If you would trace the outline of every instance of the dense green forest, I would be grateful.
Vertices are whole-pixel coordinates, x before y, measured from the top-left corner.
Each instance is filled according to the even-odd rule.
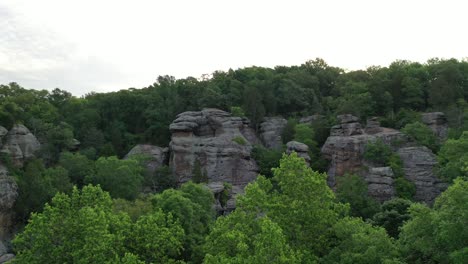
[[[63,90],[41,91],[24,88],[15,83],[0,86],[0,124],[9,130],[16,124],[25,124],[41,143],[40,153],[21,167],[15,166],[7,155],[1,156],[1,163],[6,166],[18,185],[19,196],[14,208],[20,231],[12,243],[16,258],[13,263],[446,263],[465,263],[468,258],[468,106],[468,61],[433,59],[424,64],[399,60],[386,67],[371,67],[365,70],[347,71],[329,65],[320,58],[298,66],[269,68],[253,67],[214,73],[202,79],[160,76],[154,84],[140,89],[133,88],[109,93],[91,93],[79,98]],[[168,147],[170,140],[169,124],[182,112],[199,110],[203,108],[218,108],[249,119],[255,131],[265,116],[283,116],[289,120],[283,133],[283,141],[294,139],[309,145],[312,159],[312,169],[294,154],[288,156],[279,151],[254,148],[254,156],[260,166],[260,176],[246,188],[244,195],[238,197],[235,212],[218,217],[213,207],[214,195],[201,184],[189,182],[177,187],[170,179],[170,171],[166,166],[158,169],[159,188],[157,193],[141,193],[142,186],[152,180],[144,172],[144,157],[121,159],[137,143],[149,143]],[[338,114],[350,113],[364,120],[376,116],[384,127],[400,129],[437,154],[438,163],[435,174],[451,186],[438,197],[432,206],[411,201],[411,187],[402,182],[399,197],[381,204],[368,197],[366,182],[354,175],[347,175],[335,193],[326,185],[326,165],[319,152]],[[447,141],[441,143],[419,123],[420,112],[444,111],[450,127]],[[391,152],[377,142],[366,150],[367,159],[387,164],[398,173],[399,166]],[[297,118],[320,113],[324,118],[314,126],[297,125]]]

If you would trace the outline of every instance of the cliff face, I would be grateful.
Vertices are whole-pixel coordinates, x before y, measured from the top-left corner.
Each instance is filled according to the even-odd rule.
[[[179,114],[170,126],[170,130],[172,134],[170,145],[170,166],[179,183],[186,182],[194,178],[196,163],[200,171],[212,185],[214,193],[219,192],[219,186],[227,183],[232,184],[231,197],[225,206],[227,210],[235,208],[233,196],[243,191],[245,186],[256,178],[259,170],[255,161],[251,156],[252,144],[259,142],[249,125],[249,120],[237,117],[232,117],[229,113],[216,109],[205,109],[197,112],[186,112]]]
[[[328,184],[333,188],[336,186],[337,178],[347,173],[357,173],[363,176],[369,185],[369,195],[380,201],[389,200],[395,196],[394,178],[393,173],[389,167],[375,167],[364,160],[363,156],[366,144],[369,142],[373,142],[379,139],[390,147],[399,155],[403,162],[403,169],[405,173],[405,178],[414,183],[416,187],[415,200],[431,203],[444,187],[440,181],[433,173],[433,168],[437,162],[434,154],[428,148],[417,146],[407,138],[404,134],[397,130],[381,127],[375,119],[371,119],[367,122],[367,126],[363,128],[356,117],[349,115],[343,115],[338,117],[340,124],[332,127],[330,136],[321,149],[323,156],[330,161],[330,166],[328,170]]]
[[[13,217],[14,217],[12,209],[16,200],[18,196],[18,188],[14,179],[10,177],[9,173],[6,167],[0,164],[0,243],[5,240],[8,240],[10,237],[10,232],[13,225]]]

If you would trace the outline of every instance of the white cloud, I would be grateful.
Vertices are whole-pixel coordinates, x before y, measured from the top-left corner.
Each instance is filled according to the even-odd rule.
[[[0,82],[7,82],[14,78],[19,78],[22,85],[31,88],[53,88],[58,86],[71,91],[75,94],[83,94],[92,90],[108,91],[131,87],[141,87],[152,83],[158,75],[169,74],[181,78],[191,75],[197,77],[204,73],[254,65],[267,66],[300,64],[309,59],[321,57],[330,64],[350,69],[364,68],[373,65],[386,65],[397,59],[424,61],[432,57],[452,57],[461,58],[467,56],[468,37],[464,33],[468,20],[464,13],[466,7],[463,1],[448,0],[444,1],[363,1],[293,1],[228,1],[210,0],[188,1],[177,0],[169,1],[93,1],[89,0],[75,1],[46,0],[40,1],[6,0],[0,10]]]

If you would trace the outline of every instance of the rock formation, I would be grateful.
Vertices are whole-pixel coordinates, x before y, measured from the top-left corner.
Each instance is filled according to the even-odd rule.
[[[130,150],[124,158],[129,158],[133,156],[137,156],[139,155],[149,158],[146,162],[146,166],[148,173],[153,174],[156,170],[158,168],[162,166],[167,164],[169,149],[167,148],[163,148],[156,146],[148,144],[138,144]]]
[[[403,162],[403,167],[406,178],[415,184],[416,190],[414,198],[418,201],[424,201],[431,204],[434,200],[447,186],[447,185],[440,180],[434,175],[433,170],[434,167],[437,163],[436,157],[431,150],[423,146],[419,146],[415,147],[406,147],[400,148],[397,152]]]
[[[421,117],[424,124],[426,124],[441,141],[443,141],[447,139],[448,135],[448,123],[445,114],[441,112],[432,112],[428,113],[423,113]]]
[[[321,150],[324,157],[330,161],[330,166],[328,172],[328,183],[330,187],[334,188],[336,184],[336,177],[340,177],[346,173],[356,173],[362,175],[369,185],[369,194],[381,202],[392,198],[395,194],[393,183],[393,173],[389,167],[376,167],[372,164],[367,163],[363,157],[366,144],[379,139],[390,147],[399,154],[404,163],[403,167],[405,174],[405,178],[414,183],[416,187],[415,200],[431,203],[445,186],[432,174],[433,167],[436,163],[435,155],[428,149],[423,147],[415,147],[415,143],[409,141],[406,135],[397,130],[380,127],[375,119],[371,119],[366,128],[362,129],[356,117],[349,115],[343,115],[338,117],[341,123],[331,128],[331,135],[327,139]]]
[[[322,119],[324,117],[323,115],[315,114],[314,115],[303,117],[299,119],[299,123],[312,125],[315,122]]]
[[[282,135],[283,130],[287,123],[287,120],[281,117],[265,117],[263,121],[260,125],[260,137],[265,147],[272,149],[281,150],[283,144],[281,135]]]
[[[28,159],[34,157],[34,153],[40,149],[40,144],[36,137],[23,125],[14,125],[12,129],[5,136],[2,141],[4,142],[2,146],[1,152],[4,153],[9,154],[14,164],[18,166],[23,166],[24,162]]]
[[[0,164],[0,242],[10,238],[10,232],[13,225],[13,213],[12,209],[16,200],[18,196],[18,188],[14,179],[9,176],[9,173],[6,167]]]
[[[234,202],[233,198],[237,193],[241,192],[246,185],[257,177],[259,169],[255,161],[251,156],[252,144],[256,139],[251,137],[255,135],[250,127],[248,127],[248,120],[238,117],[232,117],[229,113],[216,109],[203,109],[205,110],[194,112],[186,112],[179,114],[170,126],[172,137],[170,144],[170,165],[175,176],[179,183],[183,183],[192,179],[194,175],[194,164],[199,163],[201,172],[207,177],[209,183],[217,182],[222,183],[228,183],[232,185],[231,198],[227,203],[226,211],[234,208]]]
[[[368,185],[368,194],[372,197],[381,202],[389,200],[395,196],[395,190],[393,186],[394,180],[394,175],[392,169],[389,167],[371,167],[365,175],[364,178]]]
[[[304,158],[304,159],[309,167],[310,165],[311,159],[308,153],[309,149],[309,148],[307,145],[300,142],[295,141],[291,141],[286,144],[286,153],[289,154],[293,152],[296,152],[298,156]]]

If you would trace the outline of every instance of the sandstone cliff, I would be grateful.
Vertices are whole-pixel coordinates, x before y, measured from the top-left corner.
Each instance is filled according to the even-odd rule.
[[[370,119],[367,126],[363,129],[357,118],[350,115],[342,115],[337,117],[341,124],[332,127],[330,136],[322,147],[321,151],[325,158],[330,161],[330,166],[328,170],[328,184],[333,188],[336,186],[337,178],[347,173],[357,173],[363,176],[369,185],[369,195],[380,201],[388,200],[395,196],[394,179],[393,173],[389,167],[375,167],[375,165],[367,163],[363,157],[365,147],[368,142],[373,142],[379,139],[393,149],[399,155],[403,162],[403,169],[405,173],[405,178],[414,183],[416,187],[416,191],[415,200],[430,203],[434,200],[444,187],[440,181],[433,173],[433,168],[436,163],[436,157],[430,150],[424,147],[416,146],[415,143],[409,141],[408,137],[399,131],[393,129],[380,127],[376,119]]]
[[[238,193],[242,192],[244,187],[250,182],[254,180],[257,176],[259,169],[255,161],[251,156],[252,145],[258,141],[252,129],[248,126],[249,122],[246,118],[232,117],[229,113],[216,109],[203,109],[205,110],[194,112],[186,112],[179,114],[170,126],[170,130],[172,134],[170,145],[170,165],[175,176],[179,183],[183,183],[192,179],[194,175],[194,167],[197,162],[202,172],[210,183],[227,183],[232,184],[231,197],[225,206],[227,210],[233,209],[235,205],[233,197]],[[220,184],[214,186],[218,188]]]

